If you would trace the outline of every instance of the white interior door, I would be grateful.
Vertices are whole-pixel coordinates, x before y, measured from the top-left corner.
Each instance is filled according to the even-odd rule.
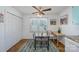
[[[3,51],[4,49],[4,23],[0,23],[0,51]]]

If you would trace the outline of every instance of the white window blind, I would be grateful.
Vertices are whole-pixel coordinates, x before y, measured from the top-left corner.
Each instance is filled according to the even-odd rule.
[[[36,32],[36,31],[40,32],[38,31],[47,31],[48,23],[47,18],[32,18],[31,21],[31,30]]]

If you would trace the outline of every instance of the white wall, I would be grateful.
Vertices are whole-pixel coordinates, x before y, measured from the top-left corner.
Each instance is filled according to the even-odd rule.
[[[22,25],[22,19],[19,18],[8,13],[7,12],[7,11],[21,17],[21,15],[18,11],[11,7],[6,7],[2,6],[4,7],[0,7],[0,12],[1,10],[4,14],[4,23],[2,24],[0,24],[0,43],[1,41],[0,46],[0,51],[6,51],[7,50],[20,40],[22,37],[22,27],[21,29]]]
[[[67,8],[66,10],[62,11],[62,12],[59,17],[59,19],[63,16],[67,14],[68,16],[68,24],[66,25],[61,25],[62,31],[64,34],[69,35],[79,35],[79,26],[75,25],[72,24],[72,7]]]
[[[24,39],[28,38],[26,39],[31,39],[32,38],[32,34],[33,34],[31,31],[31,30],[30,26],[31,27],[30,23],[31,25],[31,20],[30,19],[34,17],[38,17],[37,16],[31,15],[26,15],[22,18],[24,19],[23,22],[23,37]],[[42,17],[48,18],[48,22],[49,26],[48,24],[48,30],[55,31],[57,31],[57,26],[55,25],[50,25],[50,19],[56,19],[57,22],[58,16],[56,15],[47,15]],[[57,25],[58,25],[58,24],[57,23]]]
[[[4,23],[0,23],[0,51],[3,51],[4,49],[4,33],[5,35],[4,31],[5,33],[4,28],[5,24]],[[4,15],[4,8],[2,7],[0,7],[0,13],[3,13]]]

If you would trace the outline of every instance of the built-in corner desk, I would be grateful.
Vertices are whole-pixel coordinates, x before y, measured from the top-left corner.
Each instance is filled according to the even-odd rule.
[[[50,33],[55,36],[57,40],[57,47],[59,43],[58,40],[59,42],[59,38],[60,36],[64,36],[64,34],[63,33],[54,32]],[[63,43],[62,41],[61,43]]]

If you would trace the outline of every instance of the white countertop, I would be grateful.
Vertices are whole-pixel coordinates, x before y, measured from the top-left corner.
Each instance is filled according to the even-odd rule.
[[[67,36],[67,37],[76,42],[79,43],[79,36]]]

